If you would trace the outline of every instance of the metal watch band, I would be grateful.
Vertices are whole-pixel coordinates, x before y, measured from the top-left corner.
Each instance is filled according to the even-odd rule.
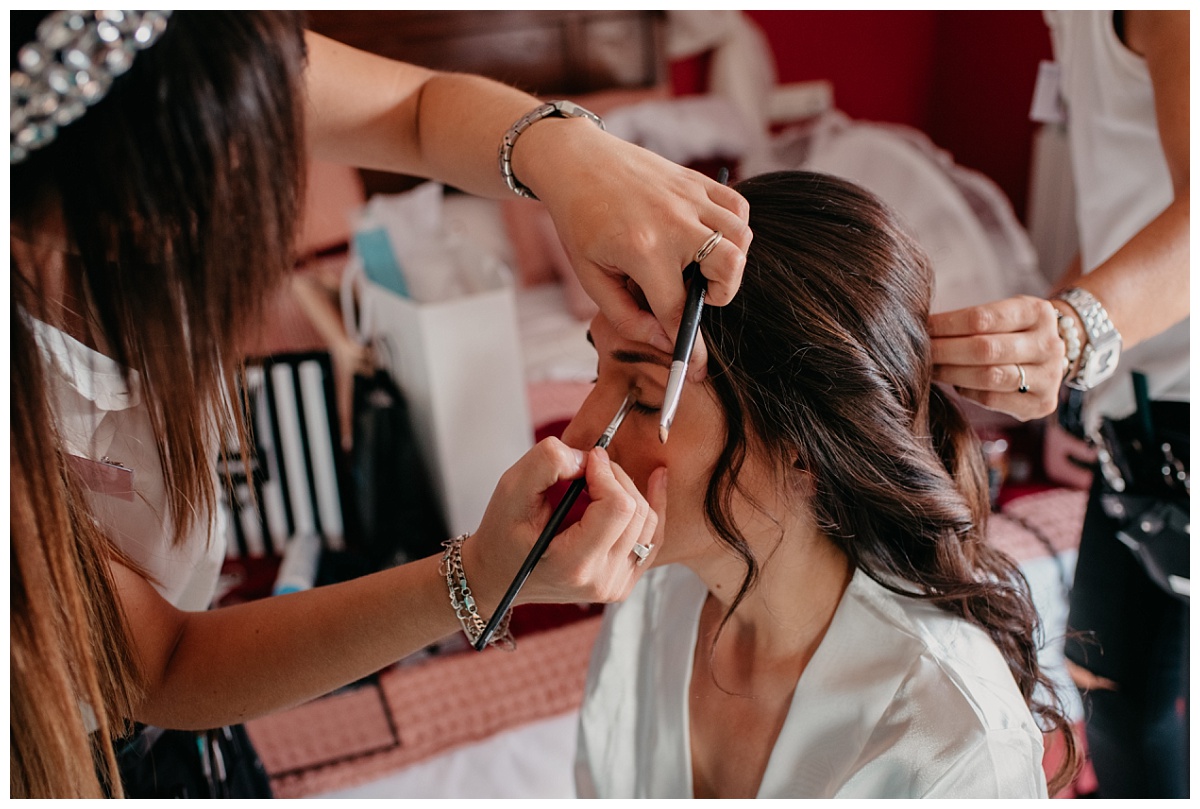
[[[1073,287],[1062,291],[1054,297],[1065,302],[1075,311],[1088,338],[1088,342],[1081,352],[1078,365],[1073,375],[1065,383],[1070,387],[1082,390],[1089,390],[1115,373],[1122,342],[1121,337],[1102,304],[1089,292],[1081,288]]]
[[[603,130],[605,126],[601,118],[588,110],[570,101],[564,100],[556,100],[539,106],[529,112],[512,125],[503,137],[499,152],[499,164],[500,172],[510,190],[519,196],[536,200],[536,195],[515,177],[511,165],[513,148],[520,135],[534,123],[546,117],[587,118]]]

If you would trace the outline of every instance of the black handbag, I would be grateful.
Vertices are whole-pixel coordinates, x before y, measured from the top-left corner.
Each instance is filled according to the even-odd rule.
[[[429,471],[415,434],[406,399],[386,370],[379,369],[371,376],[358,376],[355,380],[354,401],[352,469],[362,548],[374,564],[383,567],[440,553],[442,542],[448,534]]]
[[[126,798],[272,798],[273,794],[268,776],[243,726],[237,725],[202,731],[167,730],[139,724],[131,736],[118,744],[118,765]]]

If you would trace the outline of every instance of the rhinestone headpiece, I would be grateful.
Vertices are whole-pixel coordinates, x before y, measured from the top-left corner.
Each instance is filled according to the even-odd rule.
[[[10,165],[22,162],[29,153],[52,142],[61,128],[76,120],[108,93],[114,79],[129,70],[137,53],[153,45],[166,29],[170,11],[76,11],[53,11],[38,24],[35,41],[24,45],[18,52],[18,68],[11,73]]]

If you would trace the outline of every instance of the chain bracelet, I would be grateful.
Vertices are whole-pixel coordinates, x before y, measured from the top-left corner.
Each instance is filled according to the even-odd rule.
[[[439,569],[446,579],[450,603],[469,642],[473,645],[485,631],[487,623],[478,612],[474,598],[467,581],[461,558],[461,547],[470,534],[463,534],[443,542],[444,551]],[[502,619],[489,645],[502,647],[512,651],[517,647],[510,630],[510,621],[512,613],[511,608]]]

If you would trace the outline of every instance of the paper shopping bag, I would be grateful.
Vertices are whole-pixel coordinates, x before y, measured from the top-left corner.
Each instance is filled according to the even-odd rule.
[[[447,527],[452,535],[476,530],[500,475],[534,444],[517,327],[515,297],[510,285],[431,303],[418,303],[365,279],[360,285],[361,324],[375,347],[378,363],[389,372],[408,400],[417,437],[428,462]]]

